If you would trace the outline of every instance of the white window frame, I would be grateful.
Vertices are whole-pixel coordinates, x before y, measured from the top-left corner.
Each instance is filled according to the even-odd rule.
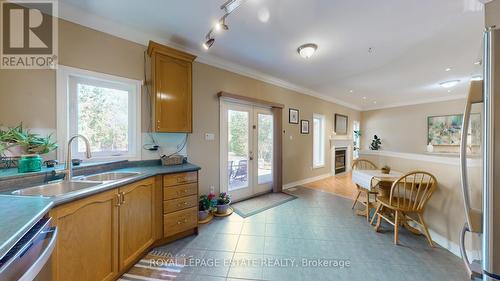
[[[324,115],[314,113],[313,116],[313,120],[312,124],[313,130],[313,168],[320,168],[325,167],[326,150],[325,148],[326,132],[325,125],[326,119]],[[319,134],[319,147],[317,148],[315,144],[316,144],[315,134],[316,135],[315,119],[319,119],[320,121],[320,126],[321,126]],[[320,149],[319,153],[318,153],[321,157],[321,159],[315,159],[316,151],[318,149]]]
[[[76,68],[67,66],[59,65],[56,74],[56,84],[57,132],[57,141],[59,145],[57,152],[57,157],[59,161],[63,161],[66,154],[68,139],[77,132],[71,129],[71,124],[76,123],[75,116],[69,113],[75,111],[76,105],[70,95],[70,82],[74,80],[79,81],[89,80],[96,81],[102,85],[113,85],[114,88],[119,85],[119,89],[126,90],[132,95],[129,98],[129,151],[127,154],[113,155],[109,153],[93,153],[93,157],[87,161],[131,160],[140,160],[141,158],[141,92],[142,81]],[[83,153],[78,153],[76,147],[77,143],[75,140],[73,148],[73,158],[85,159]]]

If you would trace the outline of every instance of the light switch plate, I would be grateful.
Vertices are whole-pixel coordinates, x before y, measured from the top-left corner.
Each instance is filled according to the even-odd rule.
[[[209,141],[213,141],[215,139],[215,135],[212,133],[205,133],[205,140]]]

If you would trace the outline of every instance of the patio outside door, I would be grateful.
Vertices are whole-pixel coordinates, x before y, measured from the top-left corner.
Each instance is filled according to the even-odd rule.
[[[272,190],[273,170],[273,117],[270,109],[249,105],[222,101],[221,108],[221,190],[229,192],[234,202],[262,193]]]

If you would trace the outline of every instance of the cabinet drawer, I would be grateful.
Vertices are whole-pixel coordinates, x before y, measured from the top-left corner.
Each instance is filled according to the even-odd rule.
[[[197,182],[198,180],[197,172],[185,172],[187,173],[182,173],[167,175],[164,176],[163,181],[163,186],[172,186],[184,184]]]
[[[163,201],[163,213],[165,214],[185,209],[197,206],[198,201],[197,200],[197,196],[195,195],[191,195],[193,196],[184,197],[176,199]]]
[[[163,188],[163,199],[166,200],[176,199],[179,198],[192,195],[197,195],[198,189],[198,184],[196,183],[190,183],[192,184],[187,184],[183,185],[166,187]]]
[[[164,215],[164,237],[168,237],[181,232],[191,229],[195,228],[197,225],[197,209],[198,208],[194,207],[189,209],[179,211]]]

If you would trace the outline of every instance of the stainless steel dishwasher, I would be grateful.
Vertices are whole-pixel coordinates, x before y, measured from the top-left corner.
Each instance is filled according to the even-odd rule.
[[[56,244],[57,234],[57,229],[50,226],[51,218],[42,218],[0,259],[0,280],[5,281],[14,281],[18,280],[25,281],[29,281],[33,280],[40,281],[46,281],[51,280],[51,273],[49,260]]]

